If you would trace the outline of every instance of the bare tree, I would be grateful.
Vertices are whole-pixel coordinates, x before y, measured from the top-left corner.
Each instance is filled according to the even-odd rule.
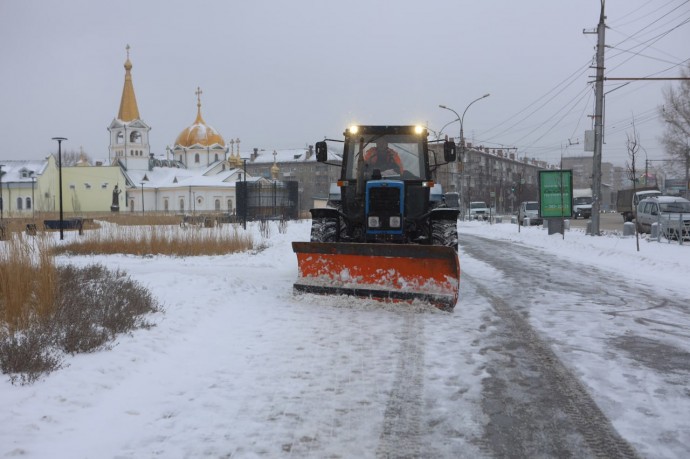
[[[92,163],[91,159],[88,154],[83,151],[78,152],[74,150],[70,150],[61,153],[62,161],[64,167],[68,167],[77,165],[80,162]],[[56,160],[58,159],[56,155]]]
[[[685,173],[685,182],[690,181],[690,62],[681,71],[681,76],[686,79],[680,81],[678,87],[669,86],[663,90],[664,104],[659,109],[660,114],[665,123],[664,136],[660,139],[666,150],[668,157],[684,167]]]
[[[633,117],[632,128],[632,133],[626,133],[627,140],[626,145],[630,161],[626,163],[626,168],[633,185],[633,195],[635,195],[637,186],[637,180],[636,159],[640,149],[639,135],[636,130],[634,118]],[[637,250],[639,252],[640,248],[639,243],[639,235],[637,221],[635,222],[635,230]]]

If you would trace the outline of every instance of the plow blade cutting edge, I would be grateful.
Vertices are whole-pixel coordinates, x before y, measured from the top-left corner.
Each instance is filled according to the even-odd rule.
[[[293,251],[297,254],[299,277],[294,286],[295,291],[320,294],[341,294],[395,301],[407,301],[419,300],[430,303],[444,310],[452,310],[457,302],[460,272],[458,257],[453,248],[440,246],[387,244],[294,242]]]

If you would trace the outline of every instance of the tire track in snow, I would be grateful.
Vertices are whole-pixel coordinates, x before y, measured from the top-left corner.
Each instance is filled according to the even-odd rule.
[[[413,458],[422,457],[425,450],[423,443],[422,427],[424,364],[424,322],[416,312],[407,312],[405,316],[403,327],[401,333],[396,374],[386,406],[383,422],[383,427],[376,453],[377,457]]]
[[[491,286],[464,271],[464,281],[472,283],[478,293],[491,302],[497,317],[493,322],[497,329],[496,336],[485,346],[484,352],[496,355],[489,371],[491,378],[486,379],[483,405],[490,420],[486,428],[483,448],[487,453],[501,457],[570,456],[583,457],[638,458],[637,452],[618,433],[579,380],[558,358],[547,342],[542,339],[520,310],[491,290]],[[530,256],[513,245],[471,236],[472,244],[466,244],[469,237],[465,235],[463,249],[469,255],[490,264],[494,268],[502,272],[518,259],[524,263]],[[513,297],[519,298],[523,293],[517,281],[511,288]],[[506,292],[509,285],[504,285],[501,291]],[[510,276],[505,275],[504,280],[511,282]]]

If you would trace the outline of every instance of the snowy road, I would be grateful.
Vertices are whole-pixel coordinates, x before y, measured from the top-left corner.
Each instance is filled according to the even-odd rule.
[[[688,308],[675,289],[654,291],[651,287],[635,286],[584,264],[570,263],[526,246],[461,233],[461,300],[452,314],[423,305],[404,306],[344,298],[292,295],[297,263],[289,242],[308,239],[309,227],[306,223],[291,224],[287,235],[273,233],[266,248],[254,254],[183,258],[110,256],[61,258],[62,262],[82,265],[99,262],[124,270],[148,287],[166,308],[154,328],[120,338],[113,350],[68,358],[68,367],[29,387],[15,387],[4,381],[0,387],[0,457],[128,458],[383,457],[636,457],[683,458],[689,444],[688,343]]]
[[[657,288],[594,267],[523,245],[464,234],[462,238],[464,300],[471,304],[479,298],[490,299],[494,313],[489,325],[494,329],[490,339],[483,342],[482,351],[490,360],[486,369],[491,376],[483,381],[482,405],[490,420],[486,426],[486,446],[492,455],[523,457],[596,457],[683,457],[687,450],[689,421],[679,426],[669,422],[667,431],[648,428],[663,419],[678,420],[689,408],[686,380],[690,369],[688,342],[690,326],[690,307],[682,293]]]

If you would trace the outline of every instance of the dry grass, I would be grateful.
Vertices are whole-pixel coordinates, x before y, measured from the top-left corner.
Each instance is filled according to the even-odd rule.
[[[44,234],[33,237],[23,237],[20,233],[4,244],[0,253],[0,372],[10,375],[10,382],[29,385],[43,375],[60,368],[65,353],[90,352],[104,348],[119,334],[138,328],[146,328],[152,326],[145,318],[150,313],[162,310],[149,292],[120,271],[111,271],[100,265],[93,265],[82,268],[56,266],[52,248],[53,238]]]
[[[97,254],[128,254],[142,256],[150,255],[183,256],[219,255],[243,251],[252,250],[254,246],[252,236],[239,231],[239,225],[226,225],[209,228],[152,225],[130,226],[111,225],[104,223],[100,230],[86,233],[73,242],[58,246],[54,248],[56,255],[65,253],[78,255]]]
[[[33,318],[41,318],[49,316],[53,310],[56,270],[48,240],[44,238],[26,238],[20,233],[5,244],[4,250],[0,250],[0,318],[7,326],[10,332],[28,327]]]
[[[104,221],[89,222],[83,235],[72,238],[74,242],[56,243],[55,234],[41,230],[34,236],[24,234],[27,222],[14,222],[15,231],[0,246],[0,372],[10,375],[12,383],[28,384],[61,367],[64,355],[107,348],[117,334],[151,326],[145,316],[162,309],[149,292],[120,271],[111,271],[100,265],[93,265],[82,268],[56,266],[54,258],[57,254],[115,254],[184,256],[215,255],[255,249],[252,238],[237,225],[224,225],[207,228],[180,225],[181,218],[162,217],[140,218],[118,216],[119,225]],[[260,227],[263,237],[270,237],[270,225],[265,221]],[[281,233],[287,231],[287,222],[280,222],[278,228]]]

